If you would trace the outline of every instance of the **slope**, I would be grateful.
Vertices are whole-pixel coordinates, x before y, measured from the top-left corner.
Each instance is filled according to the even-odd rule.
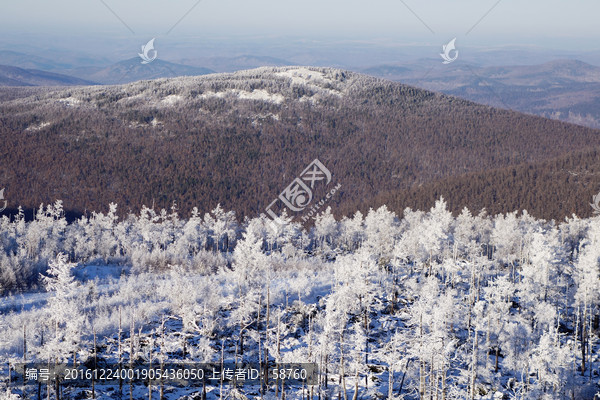
[[[242,215],[258,215],[316,157],[332,172],[334,182],[343,185],[330,204],[338,210],[378,194],[404,190],[431,182],[528,163],[536,163],[600,146],[600,134],[597,130],[494,108],[408,86],[335,69],[299,67],[272,67],[234,73],[138,82],[119,86],[101,86],[5,95],[8,99],[0,104],[0,180],[10,204],[31,207],[63,198],[65,208],[76,211],[104,210],[110,201],[118,202],[122,213],[138,210],[143,204],[169,208],[174,200],[184,213],[195,206],[205,210],[219,204]],[[562,212],[542,216],[563,218]],[[316,190],[315,199],[325,194]]]
[[[429,209],[441,195],[447,201],[449,209],[457,216],[465,206],[475,214],[485,208],[487,213],[492,215],[514,211],[526,211],[531,214],[546,219],[561,219],[575,215],[582,217],[593,217],[594,209],[591,205],[592,200],[600,191],[600,147],[594,150],[577,152],[546,161],[535,163],[524,163],[519,165],[472,173],[433,181],[406,189],[389,191],[346,205],[340,212],[347,215],[358,209],[364,212],[385,204],[390,209],[401,215],[405,208],[418,209]]]

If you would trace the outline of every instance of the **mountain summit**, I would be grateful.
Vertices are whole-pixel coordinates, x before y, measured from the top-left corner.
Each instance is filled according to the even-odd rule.
[[[594,186],[564,186],[570,193],[539,189],[533,180],[552,169],[553,182],[560,183],[572,176],[553,160],[579,154],[569,165],[586,162],[600,145],[600,133],[596,130],[486,106],[445,95],[337,69],[308,67],[266,67],[233,73],[141,81],[123,85],[70,88],[60,90],[2,89],[0,97],[8,99],[0,104],[0,142],[3,155],[0,164],[5,175],[6,196],[14,204],[33,207],[59,199],[65,200],[65,208],[77,211],[104,209],[110,201],[118,202],[121,212],[139,209],[143,204],[169,208],[174,200],[184,212],[196,206],[204,210],[219,204],[242,215],[255,215],[263,211],[312,160],[319,159],[343,188],[330,205],[347,214],[379,195],[395,197],[399,213],[406,206],[424,208],[442,194],[452,208],[456,204],[498,212],[525,208],[545,218],[562,218],[574,211],[584,216],[588,209],[587,191]],[[495,191],[474,203],[470,182],[487,182]],[[521,180],[508,183],[512,167]],[[447,183],[465,177],[455,191]],[[420,187],[428,189],[419,196],[410,191]]]

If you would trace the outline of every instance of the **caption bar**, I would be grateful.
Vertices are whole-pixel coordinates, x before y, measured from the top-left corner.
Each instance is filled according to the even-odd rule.
[[[268,384],[284,381],[286,385],[316,385],[318,381],[318,368],[316,363],[296,363],[274,364],[267,369],[257,363],[244,364],[226,363],[190,363],[144,364],[131,366],[125,365],[102,365],[95,368],[84,365],[74,365],[62,364],[50,365],[42,363],[20,363],[11,365],[11,380],[16,384],[48,384],[57,380],[62,384],[84,387],[90,386],[93,382],[96,385],[111,385],[126,382],[145,384],[149,382],[169,384],[184,386],[201,385],[219,385],[223,383],[241,386],[247,384],[258,384],[262,381]]]

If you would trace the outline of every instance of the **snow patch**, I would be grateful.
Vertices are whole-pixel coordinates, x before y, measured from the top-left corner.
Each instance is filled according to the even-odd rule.
[[[327,94],[337,96],[341,96],[341,91],[337,89],[331,89],[340,83],[326,76],[324,72],[311,70],[304,67],[297,67],[299,68],[289,69],[284,71],[276,72],[275,75],[291,81],[292,86],[306,86],[322,94]],[[305,98],[308,96],[303,96],[299,101],[309,101],[314,104],[313,98]]]
[[[198,97],[203,98],[208,98],[213,97],[222,98],[228,96],[232,96],[237,97],[240,99],[260,101],[268,102],[276,104],[281,104],[285,99],[284,95],[278,94],[274,94],[262,89],[256,89],[251,92],[242,90],[228,89],[220,92],[214,92],[210,91],[203,94]]]
[[[163,123],[163,122],[155,118],[153,118],[149,123],[131,122],[129,125],[130,128],[139,128],[156,127],[164,124]]]
[[[280,119],[280,114],[267,113],[265,114],[256,114],[253,120],[251,125],[256,126],[268,119],[273,119],[271,120],[279,121]]]
[[[73,107],[78,105],[81,104],[81,100],[71,96],[70,97],[59,99],[58,102],[63,104],[69,107]]]
[[[243,91],[239,91],[238,96],[241,99],[246,99],[270,102],[277,104],[281,104],[285,98],[280,94],[272,94],[264,90],[260,89],[258,90],[254,90],[251,92]]]
[[[160,102],[161,105],[170,106],[172,106],[184,100],[182,96],[180,95],[171,95],[164,97]]]
[[[334,81],[326,77],[324,73],[319,71],[314,71],[304,67],[299,67],[294,69],[288,69],[288,70],[275,73],[275,75],[282,77],[291,79],[293,84],[308,84],[318,82],[320,83],[327,82],[333,83]]]
[[[51,125],[51,123],[49,122],[43,122],[37,125],[32,125],[25,129],[28,131],[38,131],[46,127]]]

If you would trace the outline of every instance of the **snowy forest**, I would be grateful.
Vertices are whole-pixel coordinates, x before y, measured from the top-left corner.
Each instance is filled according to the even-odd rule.
[[[0,217],[0,399],[236,399],[250,398],[320,400],[413,399],[593,399],[600,390],[600,216],[584,219],[573,216],[561,222],[537,220],[524,211],[491,216],[465,209],[455,217],[441,197],[429,211],[405,210],[401,218],[384,207],[336,219],[329,208],[317,216],[309,228],[284,215],[275,230],[272,221],[263,215],[238,221],[234,212],[217,207],[204,215],[196,208],[187,219],[179,215],[176,204],[169,210],[143,209],[120,219],[114,203],[106,213],[95,212],[67,224],[61,202],[40,207],[32,221],[26,221],[23,214]],[[85,364],[91,360],[122,365],[139,360],[173,360],[195,362],[315,363],[318,367],[318,381],[311,385],[292,386],[276,383],[257,386],[174,387],[167,383],[130,386],[73,387],[66,384],[31,386],[11,383],[12,366],[25,362]]]

